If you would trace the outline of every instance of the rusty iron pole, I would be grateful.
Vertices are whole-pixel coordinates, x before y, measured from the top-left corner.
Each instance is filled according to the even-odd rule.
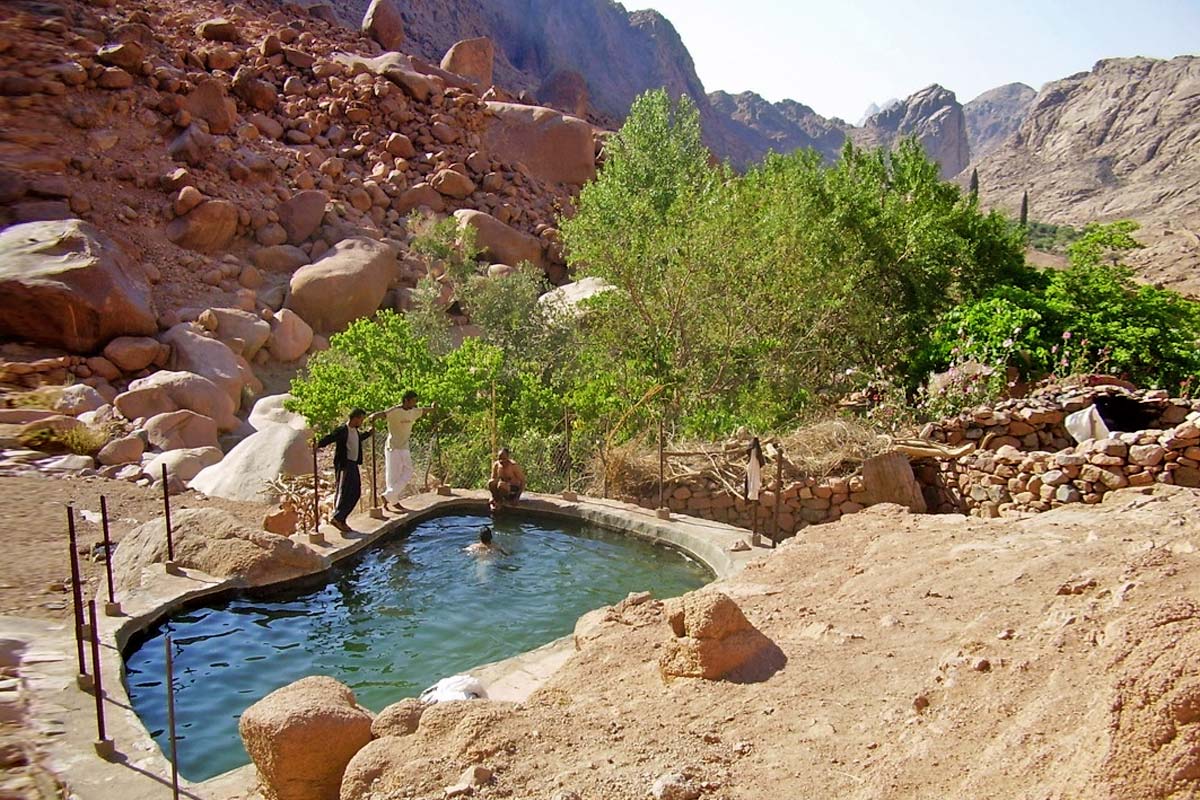
[[[777,471],[775,491],[775,498],[773,518],[773,530],[771,538],[773,549],[777,544],[779,539],[781,539],[780,522],[780,511],[782,503],[783,483],[783,466],[784,454],[782,442],[777,442]]]
[[[94,694],[96,709],[97,733],[96,747],[98,752],[103,748],[111,745],[106,736],[104,710],[104,693],[102,685],[99,645],[99,636],[96,613],[95,600],[88,600],[88,614],[91,627],[91,648],[94,688]]]
[[[165,656],[167,691],[168,728],[170,748],[170,758],[172,770],[172,780],[173,800],[179,800],[179,789],[175,709],[173,679],[173,670],[172,641],[169,633],[165,638]]]
[[[163,462],[161,471],[163,491],[163,496],[168,562],[174,562],[174,552],[169,489],[167,464]]]
[[[115,605],[115,598],[112,567],[112,547],[109,524],[109,520],[106,497],[102,495],[100,499],[101,504],[102,530],[104,546],[108,601],[109,605]]]
[[[317,441],[314,435],[313,446],[313,488],[314,494],[313,503],[314,525],[313,533],[319,533],[320,516],[319,511],[319,484],[318,461],[318,450]]]
[[[82,687],[86,687],[88,678],[84,645],[84,630],[85,624],[83,608],[81,581],[80,571],[77,556],[77,538],[73,506],[68,505],[67,510],[70,565],[78,662],[78,681]]]

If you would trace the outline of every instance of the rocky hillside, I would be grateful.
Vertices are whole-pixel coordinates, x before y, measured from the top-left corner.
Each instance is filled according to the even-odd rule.
[[[981,159],[999,146],[1016,131],[1024,120],[1037,93],[1033,88],[1020,83],[1011,83],[984,92],[963,107],[971,153],[974,158]]]
[[[1044,85],[1014,136],[978,161],[982,201],[1016,212],[1023,190],[1029,193],[1031,219],[1058,224],[1081,225],[1089,221],[1133,218],[1144,224],[1140,238],[1150,246],[1132,258],[1148,279],[1188,293],[1200,292],[1200,172],[1200,57],[1182,56],[1169,60],[1141,58],[1103,60],[1090,71]]]
[[[807,106],[792,100],[771,103],[753,92],[744,92],[736,96],[719,91],[708,94],[708,100],[719,122],[712,138],[719,153],[731,159],[735,166],[742,168],[761,159],[768,151],[785,153],[804,148],[814,148],[829,160],[835,159],[846,138],[847,125],[839,120],[826,119]]]
[[[902,102],[869,118],[863,127],[851,133],[857,144],[868,147],[891,147],[901,137],[916,136],[932,159],[939,163],[943,178],[950,178],[962,171],[971,159],[964,111],[953,92],[934,84],[912,95]]]

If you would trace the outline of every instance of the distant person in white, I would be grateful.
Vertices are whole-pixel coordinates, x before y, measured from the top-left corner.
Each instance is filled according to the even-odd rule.
[[[403,490],[413,476],[413,467],[409,444],[413,424],[427,412],[434,410],[435,406],[417,407],[417,392],[409,391],[404,394],[401,405],[371,415],[372,423],[383,416],[387,420],[388,436],[385,446],[385,490],[383,494],[383,508],[388,511],[403,512],[408,511],[400,503]]]

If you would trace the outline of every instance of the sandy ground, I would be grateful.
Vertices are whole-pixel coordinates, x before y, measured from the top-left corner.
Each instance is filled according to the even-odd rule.
[[[542,689],[521,706],[477,701],[439,710],[411,736],[387,740],[385,769],[373,785],[372,800],[440,797],[472,763],[487,765],[497,775],[482,797],[645,799],[659,775],[677,772],[704,798],[1000,798],[1099,800],[1200,798],[1200,491],[1164,488],[1158,496],[1118,491],[1099,507],[1073,507],[1019,521],[910,516],[895,507],[879,507],[831,525],[815,526],[733,579],[710,587],[733,596],[751,622],[776,643],[786,663],[765,664],[757,682],[663,680],[656,663],[672,635],[656,603],[621,611]]]
[[[115,543],[136,526],[163,514],[162,492],[130,483],[99,478],[29,476],[25,477],[0,477],[0,525],[6,550],[0,561],[0,613],[31,617],[61,619],[71,614],[70,575],[66,506],[71,503],[76,509],[77,539],[82,551],[89,554],[103,541],[99,517],[101,495],[106,496],[110,515],[110,533]],[[171,498],[172,510],[193,507],[215,507],[229,510],[258,527],[267,508],[263,505],[220,500],[188,491]],[[103,561],[82,555],[79,563],[88,586],[85,596],[92,596],[105,579]]]

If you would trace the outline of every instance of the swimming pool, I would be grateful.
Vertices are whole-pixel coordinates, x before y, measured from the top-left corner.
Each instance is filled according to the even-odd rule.
[[[353,688],[360,704],[376,712],[394,701],[416,695],[440,678],[526,652],[571,632],[578,617],[591,609],[616,602],[630,592],[648,590],[660,598],[683,594],[713,579],[707,568],[678,551],[580,522],[516,517],[492,521],[480,516],[458,515],[434,518],[418,524],[407,536],[391,538],[333,568],[322,585],[260,591],[176,613],[132,643],[125,656],[125,681],[133,706],[152,735],[167,751],[163,637],[169,632],[173,639],[179,767],[186,779],[199,782],[249,762],[236,729],[239,716],[248,706],[275,689],[311,674],[331,675]],[[512,555],[475,557],[463,552],[484,524],[493,524],[495,540]]]

